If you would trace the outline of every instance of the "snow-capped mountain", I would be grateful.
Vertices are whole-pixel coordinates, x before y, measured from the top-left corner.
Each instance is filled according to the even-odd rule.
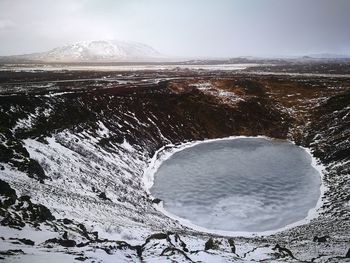
[[[12,56],[11,58],[29,60],[49,62],[84,62],[107,61],[111,62],[126,61],[154,61],[162,58],[161,54],[150,46],[142,43],[113,40],[99,40],[97,41],[87,41],[79,42],[58,47],[46,52],[29,54],[16,56]]]

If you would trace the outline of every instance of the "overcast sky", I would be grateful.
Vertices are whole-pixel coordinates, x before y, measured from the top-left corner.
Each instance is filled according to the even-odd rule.
[[[285,56],[323,53],[350,54],[350,0],[55,0],[0,0],[0,55],[5,55],[44,51],[65,44],[85,40],[115,39],[136,41],[148,44],[164,54],[178,56],[228,57],[237,56]]]

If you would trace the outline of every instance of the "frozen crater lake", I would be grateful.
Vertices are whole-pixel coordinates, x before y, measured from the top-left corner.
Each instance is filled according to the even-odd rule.
[[[152,196],[162,199],[164,209],[171,215],[188,220],[191,224],[212,230],[216,230],[244,232],[260,232],[278,229],[306,218],[310,209],[315,208],[320,196],[321,177],[319,173],[312,165],[312,157],[304,149],[286,141],[272,140],[261,138],[238,138],[201,143],[177,152],[161,164],[155,175],[154,184],[151,189]]]

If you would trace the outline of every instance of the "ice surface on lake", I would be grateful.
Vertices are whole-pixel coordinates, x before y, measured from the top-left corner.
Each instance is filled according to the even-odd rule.
[[[218,230],[258,232],[277,229],[305,218],[311,208],[315,207],[320,195],[320,186],[321,180],[317,170],[311,164],[311,157],[305,150],[290,143],[259,138],[240,138],[232,140],[225,140],[199,144],[176,153],[170,158],[162,163],[155,175],[155,181],[151,191],[154,196],[163,200],[165,210],[179,217],[190,220],[193,224],[210,229]]]

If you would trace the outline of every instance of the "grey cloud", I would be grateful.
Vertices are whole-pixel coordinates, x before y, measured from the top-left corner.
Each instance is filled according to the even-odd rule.
[[[120,39],[137,41],[149,44],[163,53],[178,56],[195,56],[218,57],[249,55],[265,56],[284,55],[300,55],[310,53],[350,53],[350,36],[348,28],[350,24],[350,1],[346,0],[221,0],[217,1],[207,0],[66,0],[55,1],[35,0],[0,0],[0,35],[1,41],[0,54],[27,53],[33,51],[43,51],[64,44],[81,40],[102,39]]]

